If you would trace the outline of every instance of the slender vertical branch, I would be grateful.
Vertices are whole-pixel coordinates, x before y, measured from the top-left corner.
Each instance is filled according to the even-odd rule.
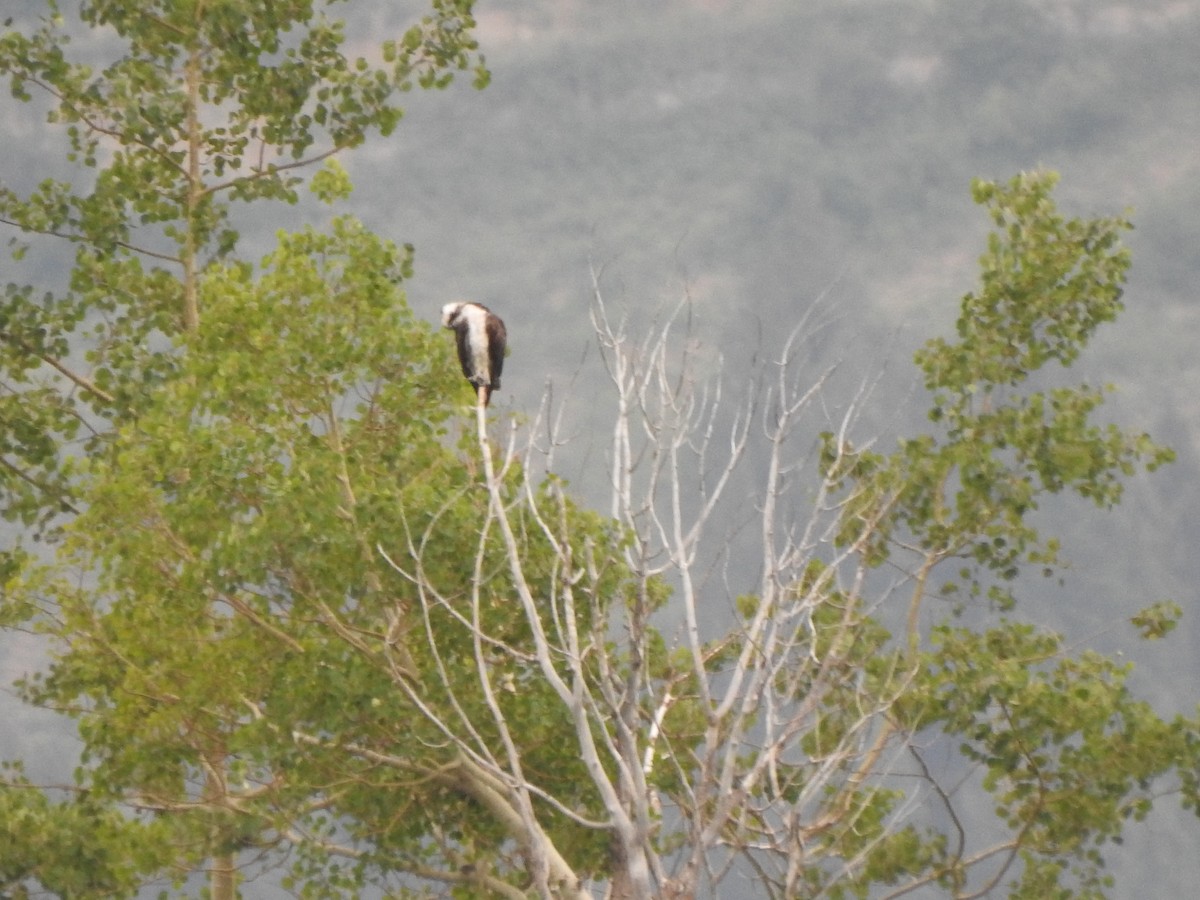
[[[534,638],[538,662],[543,674],[576,716],[576,734],[580,739],[593,779],[602,772],[578,693],[563,680],[554,665],[550,643],[545,633],[521,560],[520,549],[507,514],[492,456],[492,451],[487,432],[485,389],[477,390],[476,415],[478,444],[483,463],[490,504],[489,514],[499,525],[507,553],[510,572]],[[556,892],[564,888],[586,899],[580,879],[569,870],[550,839],[538,826],[528,786],[520,772],[517,752],[507,727],[500,730],[505,739],[510,766],[517,767],[509,790],[526,833],[531,873],[542,896],[550,897],[552,886]],[[490,695],[491,710],[500,724],[504,719],[495,704],[495,697]],[[608,804],[610,814],[618,807],[610,784],[609,792],[614,802]]]
[[[199,329],[198,276],[198,262],[199,246],[198,231],[201,205],[205,196],[201,171],[202,134],[199,116],[202,63],[199,32],[199,23],[203,14],[203,3],[196,3],[196,31],[195,42],[188,53],[184,71],[187,109],[185,122],[187,145],[187,171],[185,187],[185,221],[183,231],[183,322],[185,332],[192,333]]]

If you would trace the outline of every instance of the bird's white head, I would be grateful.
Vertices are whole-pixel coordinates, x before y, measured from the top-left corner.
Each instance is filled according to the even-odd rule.
[[[462,302],[446,303],[442,308],[442,323],[444,327],[449,328],[454,327],[454,321],[458,316],[466,304]]]

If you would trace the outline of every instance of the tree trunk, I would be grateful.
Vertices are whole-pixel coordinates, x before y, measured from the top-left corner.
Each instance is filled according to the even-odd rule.
[[[228,787],[225,780],[225,755],[223,747],[213,752],[206,752],[203,761],[205,776],[203,791],[203,798],[206,806],[213,816],[208,838],[211,861],[209,868],[209,884],[210,900],[237,900],[235,852],[230,847],[229,837],[225,832],[224,813],[229,809],[228,798]]]

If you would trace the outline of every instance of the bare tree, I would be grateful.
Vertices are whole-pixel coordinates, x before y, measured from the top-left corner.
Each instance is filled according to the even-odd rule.
[[[552,469],[559,443],[556,415],[547,402],[527,433],[548,438],[495,446],[480,404],[475,435],[489,498],[467,610],[423,574],[421,540],[409,540],[401,572],[419,588],[428,645],[437,656],[436,614],[453,616],[472,633],[478,689],[486,700],[486,723],[455,702],[452,717],[421,701],[423,689],[404,680],[406,693],[460,754],[455,776],[506,829],[540,897],[714,897],[730,891],[776,898],[860,895],[870,889],[892,898],[925,887],[959,898],[986,896],[1005,881],[1024,896],[1065,882],[1102,890],[1100,845],[1156,796],[1155,779],[1175,777],[1189,798],[1187,725],[1163,721],[1125,691],[1121,666],[1096,654],[1071,655],[1061,638],[1003,618],[972,629],[922,612],[933,595],[978,598],[980,611],[1011,608],[1013,579],[1025,563],[1054,569],[1058,542],[1042,539],[1024,518],[1037,499],[1069,488],[1103,503],[1120,497],[1115,475],[1170,458],[1145,437],[1087,424],[1099,398],[1087,388],[1021,393],[1025,372],[1009,368],[1013,345],[973,331],[991,296],[966,295],[957,345],[934,339],[917,356],[944,430],[902,439],[891,453],[853,435],[875,383],[867,377],[833,403],[835,366],[804,375],[799,358],[822,326],[820,301],[733,392],[686,331],[691,309],[687,297],[639,339],[610,309],[594,276],[592,320],[612,398],[608,513],[621,539],[603,546],[578,526],[560,479],[533,474]],[[553,793],[527,767],[498,697],[519,687],[505,672],[533,668],[561,707],[596,801],[586,814]],[[488,632],[480,611],[486,545],[497,532],[528,639],[515,643]],[[574,867],[545,824],[547,816],[562,816],[608,840],[608,860],[591,871]],[[1061,298],[1058,269],[1049,266],[1042,302],[1049,318],[1025,336],[1034,349],[1059,316],[1079,318]],[[535,578],[524,568],[528,529],[552,548],[553,565]],[[1130,729],[1159,743],[1152,760],[1120,749]],[[1001,827],[978,829],[966,806],[986,796]],[[941,742],[962,761],[944,772],[928,762],[927,745]],[[1133,619],[1149,634],[1170,625],[1156,606]],[[1094,465],[1084,472],[1066,465],[1085,448]],[[465,690],[443,668],[439,694]],[[1053,351],[1068,365],[1078,349],[1057,343]],[[1104,251],[1084,240],[1081,255]]]
[[[806,385],[797,373],[796,356],[811,320],[799,322],[777,358],[760,368],[730,417],[720,378],[699,379],[689,341],[677,352],[676,337],[689,310],[686,297],[647,337],[635,342],[610,312],[596,279],[591,315],[615,401],[610,453],[610,514],[628,536],[621,560],[598,559],[569,532],[562,489],[534,484],[533,445],[494,450],[482,405],[477,410],[479,448],[491,501],[482,535],[498,528],[507,551],[507,564],[533,640],[528,648],[503,645],[480,628],[478,590],[469,612],[455,611],[444,590],[422,579],[419,541],[406,548],[417,568],[401,571],[420,587],[427,614],[438,605],[474,629],[478,680],[502,743],[487,747],[475,722],[437,715],[410,685],[410,697],[460,749],[462,777],[485,806],[512,829],[543,896],[592,896],[540,827],[537,808],[544,803],[572,816],[523,772],[520,750],[497,704],[494,656],[532,657],[574,723],[576,745],[606,812],[603,821],[575,820],[611,834],[613,866],[605,897],[688,897],[719,888],[743,859],[772,894],[794,896],[809,858],[830,831],[851,824],[870,802],[873,782],[903,745],[887,712],[906,682],[899,656],[883,690],[859,671],[852,646],[863,621],[869,562],[863,548],[889,504],[878,501],[853,541],[838,540],[853,493],[841,492],[833,474],[819,480],[802,516],[786,494],[795,470],[816,461],[816,432],[798,433],[806,414],[832,425],[839,454],[851,452],[848,436],[867,383],[835,421],[820,402],[832,369]],[[730,540],[731,489],[744,489],[752,455],[758,484],[754,543],[760,554],[752,608],[737,609],[732,597],[714,595],[710,552]],[[510,514],[519,503],[555,549],[558,567],[553,585],[533,585],[522,570],[522,548]],[[632,574],[634,587],[623,599],[603,596],[603,569],[618,562]],[[666,587],[683,625],[665,636],[660,623]],[[506,476],[518,468],[523,482],[515,497],[503,490]],[[844,713],[826,727],[831,705]],[[820,736],[815,746],[801,747],[804,736]],[[732,625],[722,629],[707,627],[716,618]],[[542,453],[553,456],[554,431]],[[815,621],[819,606],[835,612]],[[436,632],[425,633],[436,651]]]

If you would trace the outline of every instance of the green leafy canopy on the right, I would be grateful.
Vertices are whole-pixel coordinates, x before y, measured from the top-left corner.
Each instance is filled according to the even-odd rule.
[[[1066,219],[1050,195],[1058,176],[1039,172],[1019,176],[1006,184],[978,181],[972,186],[976,200],[987,207],[996,226],[981,261],[981,288],[964,296],[954,339],[933,338],[915,355],[933,402],[928,416],[938,431],[905,439],[896,454],[841,454],[827,433],[824,452],[834,478],[851,477],[859,484],[853,516],[846,516],[842,539],[848,542],[860,536],[862,519],[877,525],[868,543],[880,562],[888,556],[887,542],[895,536],[910,538],[939,559],[962,559],[961,573],[943,586],[951,592],[965,584],[971,597],[983,594],[1004,608],[1012,604],[1008,585],[1026,563],[1052,571],[1058,560],[1058,541],[1040,538],[1029,517],[1044,497],[1069,490],[1106,508],[1120,501],[1124,479],[1141,467],[1152,470],[1174,458],[1173,450],[1155,444],[1148,435],[1094,422],[1107,389],[1093,386],[1033,388],[1029,381],[1051,363],[1064,367],[1074,362],[1098,326],[1119,314],[1129,255],[1118,239],[1129,224],[1123,218]]]
[[[837,542],[859,551],[869,566],[901,565],[913,579],[900,642],[840,594],[823,593],[834,625],[854,620],[856,672],[878,677],[866,694],[889,707],[888,721],[918,760],[931,732],[941,732],[982,775],[979,787],[992,796],[996,817],[1013,841],[1004,851],[1021,863],[995,877],[1011,897],[1104,897],[1111,884],[1100,848],[1118,841],[1127,822],[1142,820],[1162,791],[1176,791],[1185,807],[1196,809],[1200,720],[1161,717],[1126,685],[1131,666],[1091,651],[1073,651],[1062,636],[1017,619],[1019,575],[1026,567],[1050,575],[1059,564],[1060,543],[1035,529],[1030,515],[1049,497],[1068,490],[1105,508],[1118,504],[1126,477],[1170,462],[1174,454],[1145,434],[1094,422],[1106,392],[1088,385],[1038,388],[1076,360],[1099,325],[1117,317],[1130,255],[1119,243],[1124,218],[1066,219],[1051,198],[1056,175],[1037,171],[1003,183],[975,182],[974,198],[988,208],[995,226],[981,259],[981,287],[964,296],[953,338],[933,338],[915,356],[930,395],[932,432],[904,438],[895,452],[861,451],[823,435],[823,470],[844,495]],[[970,840],[957,821],[951,830],[916,827],[855,829],[840,836],[839,859],[864,852],[867,861],[857,877],[830,882],[814,870],[810,880],[836,896],[868,896],[870,883],[936,885],[957,895],[979,886]],[[956,614],[970,609],[972,622],[992,608],[1006,614],[997,623],[971,626],[942,620],[926,633],[923,612],[932,596],[953,600]],[[1161,637],[1173,628],[1181,611],[1174,603],[1155,603],[1130,619],[1146,638]],[[901,808],[906,794],[881,791],[869,796],[878,824]],[[856,719],[842,711],[850,699],[836,695],[822,730],[833,738]],[[954,798],[938,789],[936,806],[954,817]]]

